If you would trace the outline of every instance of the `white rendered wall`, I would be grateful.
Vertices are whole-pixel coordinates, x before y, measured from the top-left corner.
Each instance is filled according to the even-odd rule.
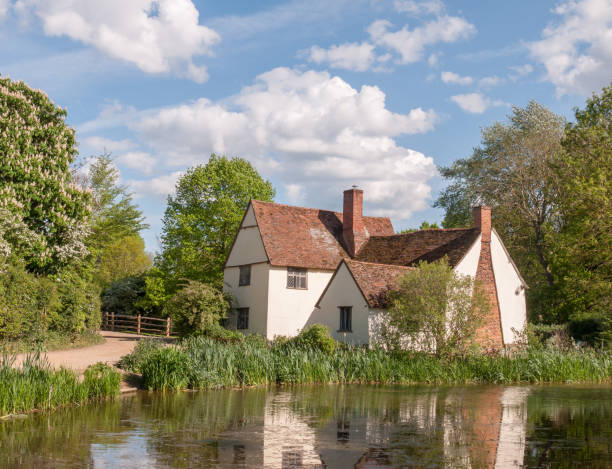
[[[225,292],[229,292],[233,297],[233,308],[249,307],[249,329],[241,331],[247,333],[254,333],[265,335],[267,330],[268,292],[268,283],[270,266],[266,263],[260,263],[251,265],[251,281],[249,286],[238,286],[239,280],[239,267],[226,267],[224,270],[224,283],[223,287]]]
[[[327,326],[333,338],[341,342],[352,344],[369,344],[369,323],[370,309],[346,265],[343,262],[321,301],[318,309],[313,310],[308,321],[309,325],[316,323]],[[338,332],[340,316],[339,306],[352,306],[352,332]]]
[[[472,276],[470,277],[474,278],[476,276],[478,264],[480,256],[481,248],[481,235],[479,235],[477,239],[469,250],[460,262],[455,266],[454,271],[459,274]]]
[[[255,218],[252,207],[250,205],[240,227],[236,238],[227,260],[226,267],[250,264],[269,261],[268,259]]]
[[[276,335],[294,336],[305,327],[316,303],[332,276],[333,271],[307,269],[307,290],[287,288],[287,267],[279,267],[271,266],[269,272],[268,295],[268,313],[267,338],[272,339]]]
[[[522,331],[526,324],[526,312],[525,291],[522,287],[522,281],[504,248],[501,240],[497,234],[493,230],[491,238],[491,250],[493,269],[497,287],[497,293],[501,317],[502,329],[504,344],[511,344],[516,343],[517,338],[512,330]]]

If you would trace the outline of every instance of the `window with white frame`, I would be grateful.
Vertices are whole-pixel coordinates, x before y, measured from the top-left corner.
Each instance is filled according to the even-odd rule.
[[[352,306],[339,306],[340,315],[339,328],[339,332],[352,332]]]
[[[246,286],[250,285],[251,279],[251,265],[243,265],[245,266],[240,266],[239,281],[239,286]]]
[[[291,268],[290,266],[287,270],[287,288],[294,289],[307,289],[307,269],[297,268]]]

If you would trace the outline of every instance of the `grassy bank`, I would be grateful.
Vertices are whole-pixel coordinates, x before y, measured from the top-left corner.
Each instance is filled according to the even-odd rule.
[[[42,337],[17,340],[0,340],[0,351],[10,354],[27,353],[38,350],[53,351],[85,347],[99,344],[104,342],[104,338],[95,331],[87,331],[79,335],[48,332]]]
[[[312,383],[455,384],[487,383],[496,384],[537,383],[599,383],[612,381],[612,354],[608,352],[582,351],[565,352],[553,349],[531,349],[512,356],[474,356],[458,359],[444,360],[423,354],[391,354],[381,350],[367,350],[363,348],[339,347],[330,352],[311,347],[292,344],[272,345],[256,340],[239,343],[222,343],[206,337],[186,339],[178,347],[164,347],[153,342],[143,342],[123,362],[123,366],[133,372],[142,373],[145,388],[157,390],[190,388],[201,389],[276,384],[308,384]]]
[[[35,410],[45,410],[64,405],[77,404],[93,399],[99,399],[118,396],[120,378],[119,373],[108,366],[100,363],[91,366],[86,370],[82,379],[74,372],[66,369],[56,370],[51,369],[48,364],[35,355],[27,358],[20,368],[13,367],[14,359],[6,356],[0,357],[0,417]]]

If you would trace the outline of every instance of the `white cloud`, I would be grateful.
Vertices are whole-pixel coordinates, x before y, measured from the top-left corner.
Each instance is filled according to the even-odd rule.
[[[4,20],[8,13],[8,11],[11,5],[10,4],[10,0],[0,0],[0,23]]]
[[[533,70],[533,66],[530,64],[523,64],[525,65],[515,66],[509,66],[508,68],[514,72],[519,76],[524,76],[530,74]]]
[[[440,14],[445,10],[444,3],[440,0],[419,1],[411,0],[394,0],[394,8],[401,13],[406,13],[414,15],[429,14]]]
[[[431,53],[427,60],[430,67],[434,67],[438,65],[439,61],[440,53]]]
[[[96,136],[91,136],[83,139],[83,144],[95,152],[100,153],[106,151],[110,152],[125,151],[129,149],[134,147],[135,143],[128,139],[118,140],[114,140],[102,137]]]
[[[328,63],[331,68],[344,69],[356,71],[364,71],[369,69],[374,62],[376,58],[374,51],[374,45],[363,41],[361,44],[355,43],[347,43],[339,45],[333,45],[328,49],[324,49],[314,45],[309,51],[309,61],[319,64],[324,63]]]
[[[481,78],[478,82],[478,86],[482,88],[490,88],[501,84],[504,80],[501,78],[497,76],[488,76]]]
[[[451,43],[468,37],[476,31],[475,27],[464,19],[459,17],[444,15],[411,30],[406,24],[401,30],[391,31],[392,25],[388,20],[377,20],[369,26],[368,31],[373,42],[379,46],[388,48],[400,54],[400,63],[411,63],[421,60],[426,47],[439,43]]]
[[[298,204],[303,203],[305,196],[305,187],[300,184],[285,184],[284,186],[286,195],[288,199],[291,204]]]
[[[152,157],[149,153],[137,151],[124,153],[118,156],[115,161],[122,166],[138,170],[145,175],[150,175],[155,167],[157,163],[156,159]]]
[[[492,100],[481,93],[476,92],[476,93],[461,94],[452,96],[450,99],[458,105],[463,110],[469,113],[476,114],[481,114],[488,108],[492,106],[507,106],[508,104],[500,100]]]
[[[340,190],[356,183],[366,190],[369,210],[403,218],[409,217],[412,211],[425,208],[430,192],[428,180],[436,174],[433,160],[416,151],[398,145],[393,138],[400,135],[426,132],[432,129],[437,118],[435,112],[416,108],[405,114],[393,113],[386,108],[384,92],[374,86],[364,86],[358,91],[341,79],[326,72],[300,71],[278,67],[257,77],[254,85],[244,88],[239,94],[215,103],[203,98],[192,103],[165,108],[140,119],[134,126],[141,138],[161,155],[166,155],[168,165],[186,166],[205,162],[211,152],[246,157],[265,175],[284,182],[288,197],[307,200],[309,204],[326,206],[327,196],[338,197]],[[147,189],[144,184],[134,189]]]
[[[44,0],[17,0],[16,9],[22,17],[33,12],[41,20],[45,34],[51,36],[67,36],[73,39],[95,47],[107,55],[133,63],[145,72],[155,74],[172,72],[189,78],[197,82],[205,82],[208,76],[205,66],[194,63],[194,57],[211,54],[211,47],[220,40],[220,36],[212,29],[199,24],[199,13],[191,0],[66,0],[49,1]]]
[[[453,72],[447,71],[441,72],[441,79],[444,83],[451,84],[456,84],[464,86],[472,84],[473,80],[472,77],[468,76],[463,77]]]
[[[542,33],[542,40],[530,43],[529,47],[532,57],[542,63],[546,70],[546,79],[556,86],[557,95],[572,94],[588,95],[608,84],[612,76],[612,2],[608,0],[583,0],[563,3],[556,7],[554,11],[560,18],[560,22],[546,27]]]
[[[149,195],[164,197],[170,194],[174,193],[177,180],[185,173],[181,171],[176,171],[171,173],[150,179],[146,180],[129,180],[127,183],[133,193],[135,198],[138,198]]]

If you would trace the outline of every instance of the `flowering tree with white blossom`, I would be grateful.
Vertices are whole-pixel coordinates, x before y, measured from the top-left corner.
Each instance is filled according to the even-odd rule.
[[[17,255],[25,259],[29,269],[36,272],[53,272],[75,259],[83,258],[87,253],[87,248],[83,241],[87,237],[91,210],[89,193],[81,188],[73,181],[70,168],[78,153],[74,129],[65,125],[66,111],[53,103],[44,92],[32,89],[22,82],[14,82],[6,78],[0,78],[0,209],[3,217],[0,233],[0,247],[3,255]]]

